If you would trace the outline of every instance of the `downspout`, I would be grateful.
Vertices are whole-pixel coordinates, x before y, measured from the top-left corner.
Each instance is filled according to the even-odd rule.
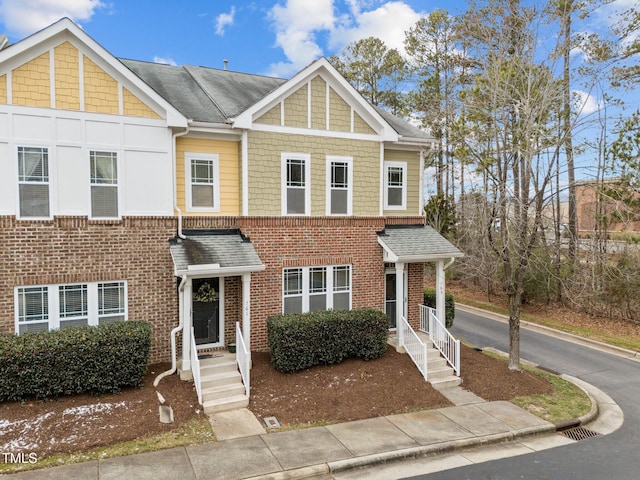
[[[177,164],[176,141],[177,137],[185,135],[189,133],[189,126],[188,126],[181,132],[177,132],[172,135],[172,146],[173,182],[173,190],[174,210],[178,212],[178,225],[177,234],[179,238],[183,239],[187,238],[182,234],[182,212],[178,205],[177,198]],[[188,121],[188,125],[192,122],[190,118]],[[186,178],[185,181],[186,184]]]
[[[161,379],[174,373],[177,367],[176,336],[184,327],[183,298],[182,293],[187,280],[186,275],[182,275],[179,287],[179,325],[173,329],[170,334],[171,350],[171,358],[172,364],[171,369],[161,373],[154,379],[153,386],[157,387]],[[182,232],[182,212],[178,205],[177,198],[177,165],[176,142],[177,137],[185,135],[190,131],[188,126],[181,132],[177,132],[172,135],[172,151],[173,195],[174,210],[178,211],[178,225],[177,234],[179,238],[184,239],[186,238]],[[187,124],[191,123],[190,119]]]
[[[161,373],[156,377],[153,383],[154,388],[156,389],[161,379],[174,373],[177,367],[176,338],[177,333],[183,329],[184,324],[183,301],[183,295],[182,295],[187,279],[187,275],[182,275],[179,287],[179,323],[177,327],[172,330],[170,335],[171,343],[171,352],[172,364],[171,369]]]
[[[443,270],[445,270],[451,266],[454,262],[455,261],[455,257],[451,257],[449,261],[445,266],[444,264]]]

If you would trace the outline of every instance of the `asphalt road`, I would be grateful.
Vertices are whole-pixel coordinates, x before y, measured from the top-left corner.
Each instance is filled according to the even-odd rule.
[[[581,441],[565,446],[530,454],[503,459],[411,478],[434,480],[440,479],[499,480],[528,479],[579,480],[625,480],[640,479],[640,362],[621,358],[611,354],[522,328],[521,333],[521,358],[529,360],[556,371],[577,377],[601,389],[613,398],[624,411],[624,423],[620,429],[609,435]],[[458,310],[452,331],[455,336],[482,348],[493,347],[504,351],[508,350],[508,324]]]

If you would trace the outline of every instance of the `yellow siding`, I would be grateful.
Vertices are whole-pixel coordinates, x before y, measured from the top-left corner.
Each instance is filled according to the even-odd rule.
[[[84,60],[84,93],[85,111],[90,112],[110,114],[119,114],[119,105],[118,82],[87,57],[85,55]]]
[[[390,216],[395,216],[414,215],[418,214],[419,204],[419,200],[421,193],[419,190],[420,174],[420,157],[418,152],[413,151],[385,150],[385,161],[399,161],[407,163],[407,210],[385,210],[384,214]]]
[[[128,90],[123,87],[123,113],[127,116],[133,116],[149,118],[160,118],[159,115]]]
[[[279,103],[276,105],[256,120],[256,123],[271,125],[281,125],[281,108]]]
[[[51,105],[51,97],[49,51],[13,70],[12,73],[12,104],[19,105],[49,108]]]
[[[291,127],[306,128],[308,127],[308,87],[305,85],[293,93],[284,100],[284,116],[285,126]]]
[[[2,75],[1,77],[0,75],[0,103],[5,104],[7,103],[7,77],[6,75]]]
[[[376,134],[375,130],[371,128],[371,126],[363,120],[361,116],[354,112],[354,130],[356,133],[371,134]]]
[[[311,127],[314,129],[326,130],[327,127],[326,122],[326,82],[321,77],[317,76],[311,82]]]
[[[229,215],[233,216],[240,215],[240,183],[239,160],[238,154],[239,150],[238,142],[234,141],[217,140],[191,137],[178,137],[176,141],[176,190],[178,207],[187,215]],[[220,212],[213,213],[191,212],[186,212],[185,175],[185,152],[197,153],[218,154],[219,158],[220,188]]]
[[[351,107],[332,89],[330,89],[330,130],[332,131],[351,132]]]
[[[80,110],[80,82],[79,67],[78,63],[79,59],[79,53],[77,49],[67,41],[54,48],[55,82],[55,104],[56,108],[72,110]]]
[[[249,139],[249,215],[281,215],[281,152],[307,153],[311,156],[311,215],[324,217],[326,205],[326,155],[352,156],[354,170],[353,215],[379,215],[379,159],[380,151],[378,142],[301,135],[295,136],[284,134],[250,131]]]

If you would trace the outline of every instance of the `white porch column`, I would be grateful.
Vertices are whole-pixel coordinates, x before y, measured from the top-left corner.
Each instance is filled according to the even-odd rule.
[[[242,275],[242,325],[243,339],[248,351],[251,352],[250,341],[250,285],[251,273],[246,273]]]
[[[436,315],[439,321],[444,325],[445,323],[445,279],[444,260],[437,260],[436,263]]]
[[[403,316],[404,310],[404,263],[395,263],[396,279],[396,327],[398,335],[398,342],[401,347],[404,341],[401,317]]]
[[[182,346],[182,371],[191,371],[190,360],[191,341],[193,321],[192,320],[192,280],[188,279],[185,284],[184,288],[179,297],[179,303],[184,324],[182,334],[183,345]]]

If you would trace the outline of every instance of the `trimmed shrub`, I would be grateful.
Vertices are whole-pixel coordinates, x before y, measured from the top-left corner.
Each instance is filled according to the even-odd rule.
[[[136,321],[110,323],[96,327],[70,327],[59,331],[28,333],[18,336],[14,334],[0,334],[0,401],[18,401],[30,398],[55,398],[59,396],[89,392],[94,394],[119,392],[121,388],[141,386],[147,365],[151,343],[151,328],[146,322]]]
[[[347,358],[354,357],[368,360],[381,357],[386,351],[388,320],[385,313],[369,309],[346,311],[321,311],[302,314],[292,314],[272,316],[267,319],[267,332],[271,355],[272,366],[280,372],[294,372],[317,365],[338,363]]]
[[[454,322],[455,314],[455,303],[454,296],[450,293],[445,293],[445,327],[448,329],[452,327]],[[425,288],[424,293],[423,303],[427,306],[432,308],[436,308],[436,290],[426,289]]]

